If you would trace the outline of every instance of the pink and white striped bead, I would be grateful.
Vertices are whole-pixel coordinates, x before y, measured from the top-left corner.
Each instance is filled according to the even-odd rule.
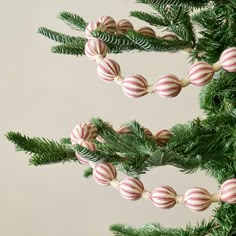
[[[148,36],[152,37],[156,37],[156,33],[155,32],[152,28],[148,27],[143,27],[139,29],[138,32],[138,33]]]
[[[147,94],[148,83],[146,79],[143,76],[139,75],[132,75],[134,76],[129,76],[125,78],[122,85],[122,89],[125,95],[129,96],[127,97],[136,98],[141,97]]]
[[[172,188],[169,186],[160,186],[162,187],[158,187],[151,193],[150,198],[152,202],[156,207],[164,209],[168,209],[173,207],[176,203],[176,202],[175,198],[177,194],[176,193],[173,188]]]
[[[98,19],[98,23],[99,22],[106,26],[106,32],[111,33],[115,33],[116,31],[116,23],[114,19],[112,17],[108,16],[102,16]]]
[[[193,85],[199,86],[203,86],[210,82],[214,74],[214,72],[212,66],[206,62],[197,62],[192,65],[189,70],[188,77],[190,81]]]
[[[97,67],[97,72],[99,77],[103,80],[107,82],[112,82],[116,76],[120,75],[120,67],[118,63],[114,60],[110,59],[105,59],[99,63]]]
[[[178,37],[174,34],[170,34],[172,33],[164,35],[161,37],[161,38],[165,40],[169,40],[170,41],[178,39],[176,38]]]
[[[200,187],[196,187],[187,191],[184,196],[184,204],[193,211],[196,212],[202,211],[208,208],[211,204],[211,196],[209,192],[205,189]]]
[[[108,186],[112,180],[116,178],[117,174],[115,167],[112,164],[108,163],[102,163],[100,164],[96,164],[93,173],[93,175],[95,182],[101,185]]]
[[[159,131],[155,136],[157,142],[160,146],[164,146],[169,140],[171,138],[172,134],[169,130],[164,129],[164,130]]]
[[[233,179],[229,179],[225,181],[222,185],[220,189],[220,199],[225,202],[227,203],[234,204],[236,203],[236,178],[231,178]]]
[[[76,154],[76,157],[81,164],[88,165],[89,163],[89,161],[83,157],[78,153],[74,153]]]
[[[236,72],[236,47],[233,47],[229,48],[223,51],[223,53],[221,55],[219,60],[221,65],[223,68],[225,70],[229,72]]]
[[[140,199],[144,190],[144,186],[143,186],[142,182],[137,179],[131,177],[127,177],[127,178],[120,182],[119,184],[119,188],[118,188],[120,193],[123,198],[130,200],[136,200]]]
[[[182,88],[180,81],[175,75],[169,74],[168,75],[164,75],[159,78],[155,86],[155,90],[161,97],[165,97],[170,98],[168,97],[173,97],[177,96],[180,92]]]
[[[153,137],[153,135],[151,131],[149,129],[145,128],[144,129],[144,134],[149,137]]]
[[[95,60],[99,57],[104,58],[106,57],[107,51],[108,49],[106,44],[102,41],[98,39],[93,38],[93,39],[88,40],[88,41],[85,45],[85,55],[91,60]]]
[[[106,30],[106,26],[103,24],[99,22],[90,22],[87,26],[85,30],[85,34],[87,39],[91,39],[94,38],[91,33],[96,30],[99,31],[105,32]]]
[[[122,127],[121,125],[117,131],[117,133],[122,134],[128,134],[132,133],[130,129],[130,128],[125,125],[122,125]]]
[[[124,34],[128,32],[129,30],[133,30],[133,26],[131,22],[125,19],[122,19],[118,21],[117,24],[117,34]]]

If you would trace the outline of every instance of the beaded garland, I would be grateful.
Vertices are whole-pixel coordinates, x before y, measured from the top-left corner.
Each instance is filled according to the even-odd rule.
[[[137,200],[141,198],[148,199],[157,207],[163,209],[168,209],[174,207],[177,202],[185,205],[191,210],[195,212],[199,212],[206,209],[214,202],[223,202],[232,204],[236,204],[236,178],[228,179],[221,185],[219,193],[210,194],[206,189],[199,187],[195,187],[189,190],[183,195],[177,195],[174,189],[167,185],[163,186],[159,186],[151,192],[146,190],[145,189],[143,183],[138,179],[131,177],[127,177],[121,181],[117,180],[117,172],[115,167],[110,163],[105,162],[101,163],[96,163],[89,161],[76,153],[76,157],[78,158],[79,162],[86,165],[90,165],[93,169],[93,176],[96,183],[105,186],[112,186],[117,189],[122,197],[128,200]],[[92,151],[96,151],[96,145],[92,142],[95,138],[100,142],[98,132],[95,126],[91,123],[86,124],[82,123],[83,124],[76,125],[70,136],[72,145],[80,144],[82,146]],[[148,128],[144,128],[144,131],[147,136],[155,138],[158,144],[162,146],[166,144],[171,136],[171,132],[167,130],[160,131],[154,136]],[[131,133],[131,131],[127,126],[123,125],[117,131],[120,135]],[[100,140],[104,142],[106,141]]]
[[[91,60],[97,60],[97,74],[103,81],[108,82],[114,81],[121,86],[124,94],[132,98],[138,98],[147,94],[156,93],[160,96],[168,98],[177,96],[183,88],[189,85],[190,83],[196,86],[203,86],[209,83],[213,77],[214,73],[218,71],[222,68],[229,72],[236,72],[236,47],[229,48],[223,51],[218,62],[212,65],[211,65],[206,62],[202,61],[194,63],[189,69],[187,78],[180,80],[176,75],[169,74],[161,76],[154,85],[149,85],[147,81],[143,76],[138,74],[125,77],[121,76],[121,70],[119,65],[115,60],[109,59],[105,59],[108,49],[106,43],[93,37],[91,33],[96,30],[118,35],[125,34],[129,31],[134,29],[132,23],[125,19],[120,20],[116,23],[112,17],[108,16],[103,16],[98,19],[98,21],[89,23],[85,31],[88,41],[85,46],[85,55]],[[137,32],[146,36],[161,38],[165,40],[178,40],[177,36],[173,34],[168,34],[161,37],[157,36],[154,30],[149,27],[142,27]]]

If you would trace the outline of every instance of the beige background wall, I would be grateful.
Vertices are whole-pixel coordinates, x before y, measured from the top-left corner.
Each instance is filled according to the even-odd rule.
[[[195,225],[198,219],[210,217],[212,208],[202,213],[193,213],[183,206],[177,206],[169,211],[158,210],[150,202],[142,200],[135,202],[130,202],[121,198],[113,188],[97,186],[92,179],[87,180],[83,178],[83,166],[76,163],[68,163],[49,166],[35,167],[28,165],[28,156],[22,153],[16,153],[12,144],[6,141],[4,134],[10,130],[19,131],[30,136],[36,136],[57,139],[68,136],[77,122],[86,122],[92,117],[100,117],[110,122],[116,127],[129,120],[136,119],[154,132],[164,128],[169,128],[176,123],[181,123],[201,115],[198,105],[198,95],[199,89],[195,87],[188,87],[175,99],[165,100],[156,95],[148,96],[135,100],[125,97],[119,87],[114,84],[105,84],[96,77],[96,65],[84,57],[63,56],[50,53],[50,48],[54,43],[37,34],[37,27],[44,26],[56,30],[76,35],[73,31],[57,18],[58,13],[65,10],[80,14],[88,21],[94,20],[103,15],[111,15],[117,20],[121,18],[127,18],[130,11],[136,9],[148,9],[130,0],[102,0],[98,1],[88,0],[34,1],[30,0],[12,1],[1,1],[0,11],[1,41],[0,59],[0,105],[1,109],[0,120],[0,190],[0,235],[9,236],[66,236],[90,235],[101,236],[111,235],[107,227],[113,223],[125,223],[137,226],[152,222],[159,222],[168,227],[174,227],[183,226],[190,221]],[[134,53],[113,56],[120,64],[124,75],[135,73],[139,73],[145,76],[151,84],[161,75],[165,73],[172,73],[182,77],[186,75],[188,67],[186,55],[178,54],[146,53],[140,54]],[[147,189],[153,189],[158,185],[167,184],[173,187],[179,194],[194,186],[201,186],[207,188],[211,192],[217,191],[217,186],[214,180],[205,177],[203,173],[186,176],[171,166],[153,170],[142,178]],[[145,24],[131,18],[136,28]]]

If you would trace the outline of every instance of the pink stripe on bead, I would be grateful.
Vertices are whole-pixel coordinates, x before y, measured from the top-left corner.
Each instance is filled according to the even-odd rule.
[[[125,125],[124,125],[120,126],[120,128],[116,131],[120,134],[128,134],[132,133],[130,129],[130,128]]]
[[[164,75],[159,78],[155,86],[155,91],[162,97],[173,97],[177,96],[180,92],[182,88],[181,83],[180,85],[180,80],[175,75],[169,74],[168,75]]]
[[[128,32],[129,30],[133,30],[133,26],[131,22],[125,19],[122,19],[118,21],[117,24],[117,34],[124,34]]]
[[[85,46],[85,55],[91,60],[96,60],[97,57],[100,56],[104,58],[106,56],[107,52],[108,49],[106,44],[102,41],[94,38],[89,40],[88,41]]]
[[[149,129],[145,128],[144,129],[144,134],[149,137],[153,137],[153,135],[151,131]]]
[[[223,51],[223,53],[221,55],[219,60],[221,65],[223,68],[225,70],[229,72],[236,72],[236,47],[233,47],[229,48]]]
[[[229,179],[225,181],[222,185],[220,189],[220,199],[225,202],[232,204],[235,204],[236,202],[236,178],[231,178],[233,179]]]
[[[115,61],[111,59],[105,59],[99,63],[97,69],[98,76],[103,80],[107,82],[112,82],[116,76],[120,75],[120,68],[119,64]]]
[[[203,86],[210,82],[214,74],[214,73],[213,69],[211,65],[205,62],[197,62],[192,65],[189,70],[188,77],[190,81],[193,85],[199,86]]]
[[[163,146],[168,142],[172,135],[172,133],[168,130],[164,129],[164,130],[159,131],[155,136],[158,144],[161,146]]]
[[[102,32],[106,31],[106,29],[105,25],[101,24],[103,23],[97,22],[90,22],[87,26],[85,30],[86,38],[88,39],[92,39],[93,37],[91,33],[96,30],[98,31],[102,31]]]
[[[134,76],[129,76],[125,78],[122,85],[122,89],[125,95],[132,98],[137,98],[146,95],[147,93],[148,84],[146,79],[143,76],[139,75],[132,75]]]
[[[176,203],[176,202],[175,198],[177,194],[176,193],[170,186],[160,186],[162,187],[158,187],[151,193],[150,198],[154,205],[157,207],[164,209],[168,209],[173,207]]]
[[[193,211],[197,211],[196,212],[205,210],[206,209],[210,206],[211,202],[211,196],[209,192],[205,189],[200,187],[196,187],[187,191],[184,196],[184,204]]]
[[[98,21],[99,22],[106,26],[106,32],[112,33],[116,32],[116,23],[114,19],[112,17],[108,16],[103,16],[99,18]]]
[[[144,187],[141,181],[140,181],[136,179],[131,177],[127,177],[127,178],[120,182],[119,187],[119,191],[122,197],[129,200],[138,200],[142,195],[143,190],[144,192]]]
[[[152,37],[156,37],[156,33],[155,32],[152,28],[148,27],[143,27],[139,29],[138,32],[138,33],[148,36]]]
[[[81,156],[79,153],[75,153],[76,157],[81,164],[88,165],[89,163],[89,161]]]
[[[99,164],[96,164],[93,173],[93,175],[95,182],[101,185],[106,185],[104,186],[110,185],[110,182],[114,179],[116,178],[117,174],[115,167],[112,164],[108,163],[103,163]]]

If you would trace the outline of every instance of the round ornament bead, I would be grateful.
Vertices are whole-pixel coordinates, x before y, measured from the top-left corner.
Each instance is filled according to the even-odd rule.
[[[91,33],[96,30],[99,31],[105,32],[106,30],[106,26],[103,24],[99,22],[90,22],[87,26],[85,30],[85,34],[87,39],[91,39],[94,38]]]
[[[222,185],[220,189],[220,199],[225,202],[227,203],[234,204],[236,203],[236,178],[231,178],[233,179],[229,179],[225,181]]]
[[[164,35],[161,37],[161,38],[165,40],[167,40],[172,41],[177,39],[177,36],[174,34],[170,34],[172,33]]]
[[[103,23],[101,24],[105,25],[106,29],[106,32],[111,33],[117,32],[116,31],[116,23],[114,19],[112,17],[108,16],[101,16],[98,20],[98,22]]]
[[[158,144],[161,146],[163,146],[168,142],[172,135],[172,133],[168,130],[164,129],[164,130],[159,131],[155,136],[156,139]]]
[[[104,59],[98,64],[97,69],[98,76],[103,80],[107,82],[112,82],[116,76],[120,75],[120,68],[119,64],[115,61],[111,59]]]
[[[208,208],[210,205],[212,201],[211,200],[211,196],[209,192],[205,189],[200,187],[196,187],[187,191],[184,196],[184,204],[193,211],[196,212],[202,211]]]
[[[145,35],[145,36],[156,37],[156,33],[155,32],[152,28],[148,27],[143,27],[139,29],[138,32],[139,33]]]
[[[176,203],[176,202],[175,198],[177,194],[176,193],[173,188],[172,188],[169,186],[160,186],[162,187],[158,187],[151,193],[150,198],[152,202],[156,207],[164,209],[168,209],[173,207]]]
[[[133,26],[131,22],[125,19],[122,19],[118,21],[117,24],[117,34],[124,34],[128,32],[129,30],[133,30]]]
[[[129,76],[125,78],[122,85],[122,89],[125,95],[129,96],[127,97],[136,98],[141,97],[147,94],[148,83],[146,79],[143,76],[139,75],[132,75],[134,76]]]
[[[225,70],[229,72],[236,72],[236,47],[233,47],[229,48],[223,51],[223,53],[221,55],[219,60],[221,65],[223,68]]]
[[[155,91],[162,97],[168,97],[166,98],[173,97],[177,96],[180,92],[182,88],[180,81],[175,75],[169,74],[168,75],[164,75],[159,78],[157,82],[155,87]]]
[[[122,134],[131,134],[132,133],[130,129],[130,128],[125,125],[122,125],[122,127],[121,125],[117,131],[117,133]]]
[[[130,200],[138,200],[142,195],[143,190],[144,192],[144,187],[142,183],[142,182],[137,179],[131,177],[127,177],[127,178],[120,182],[119,184],[119,188],[118,188],[120,193],[123,198]]]
[[[81,164],[88,165],[89,163],[89,161],[83,157],[78,153],[75,153],[76,157]]]
[[[211,65],[205,62],[197,62],[192,65],[189,70],[188,77],[190,81],[193,85],[199,86],[203,86],[210,82],[214,74],[214,73],[213,69]]]
[[[85,45],[85,55],[91,60],[95,60],[99,57],[104,58],[106,57],[107,51],[108,50],[107,45],[102,41],[94,38],[89,40],[88,41]]]
[[[153,137],[153,135],[151,131],[149,129],[145,128],[144,129],[144,134],[149,137]]]
[[[102,163],[100,164],[96,164],[93,173],[93,175],[95,182],[101,185],[108,186],[112,180],[116,178],[117,174],[115,167],[112,164],[108,163]]]

